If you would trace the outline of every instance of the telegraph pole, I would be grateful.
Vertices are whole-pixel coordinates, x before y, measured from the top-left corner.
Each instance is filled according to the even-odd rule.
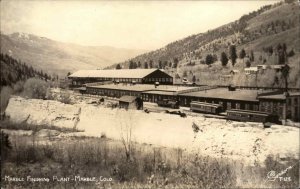
[[[286,124],[287,120],[287,115],[288,107],[287,102],[288,102],[287,100],[289,96],[288,89],[288,77],[290,68],[287,64],[286,62],[285,65],[282,69],[282,74],[284,78],[285,82],[285,90],[284,94],[285,98],[284,111],[283,119],[284,117],[284,124]]]

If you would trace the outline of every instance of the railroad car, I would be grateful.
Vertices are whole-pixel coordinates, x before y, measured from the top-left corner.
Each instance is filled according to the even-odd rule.
[[[232,110],[227,110],[227,113],[226,118],[230,120],[243,121],[256,122],[260,122],[264,123],[268,122],[275,123],[279,123],[279,117],[276,115],[272,115],[265,112],[255,111],[244,110],[236,109],[230,109]]]
[[[176,99],[176,101],[174,100],[164,99],[162,100],[157,102],[158,106],[165,107],[173,108],[174,109],[178,109],[179,107],[179,103]]]
[[[208,103],[195,101],[192,101],[190,104],[190,110],[196,112],[209,113],[214,114],[218,114],[222,112],[223,110],[222,106],[219,104]]]

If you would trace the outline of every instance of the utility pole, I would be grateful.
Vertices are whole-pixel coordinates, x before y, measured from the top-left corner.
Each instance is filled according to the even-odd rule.
[[[284,78],[285,82],[285,89],[284,93],[285,101],[283,114],[284,124],[286,124],[287,120],[287,115],[288,107],[288,103],[287,105],[289,95],[288,90],[288,79],[290,67],[289,67],[286,62],[285,65],[282,69],[282,74]]]

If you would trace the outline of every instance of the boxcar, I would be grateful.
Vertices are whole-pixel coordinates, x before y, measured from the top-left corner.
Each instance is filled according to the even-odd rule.
[[[230,120],[243,121],[256,122],[260,122],[267,123],[265,122],[278,123],[279,121],[279,120],[278,116],[269,114],[265,112],[256,111],[252,111],[236,109],[230,109],[232,110],[227,110],[227,113],[226,118]]]
[[[209,103],[194,101],[193,100],[190,104],[190,110],[196,112],[208,113],[213,114],[220,114],[218,113],[222,112],[222,106],[218,104]]]
[[[179,102],[174,100],[166,99],[162,99],[164,100],[157,101],[158,106],[165,107],[173,108],[174,109],[178,109],[179,107]]]

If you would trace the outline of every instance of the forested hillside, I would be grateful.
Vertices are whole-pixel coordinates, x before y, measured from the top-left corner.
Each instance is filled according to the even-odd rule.
[[[297,86],[300,82],[299,78],[300,74],[299,63],[300,42],[299,37],[300,8],[297,2],[292,0],[286,0],[286,1],[262,7],[258,10],[243,16],[238,20],[215,29],[199,34],[190,36],[181,40],[173,42],[158,50],[143,54],[134,58],[129,61],[115,65],[109,68],[149,68],[156,67],[164,69],[170,74],[173,75],[178,83],[184,77],[194,81],[200,84],[224,84],[281,86],[281,74],[270,70],[271,77],[266,77],[259,75],[255,78],[246,78],[243,72],[244,68],[262,64],[270,65],[287,63],[292,68],[289,77],[290,86]],[[225,81],[222,77],[229,75],[232,70],[238,70],[239,73]]]
[[[0,53],[1,69],[1,75],[0,84],[1,88],[5,86],[11,86],[19,81],[24,81],[29,78],[34,77],[36,77],[43,80],[51,80],[51,76],[41,70],[37,70],[25,63],[17,60],[13,58],[8,55]]]

